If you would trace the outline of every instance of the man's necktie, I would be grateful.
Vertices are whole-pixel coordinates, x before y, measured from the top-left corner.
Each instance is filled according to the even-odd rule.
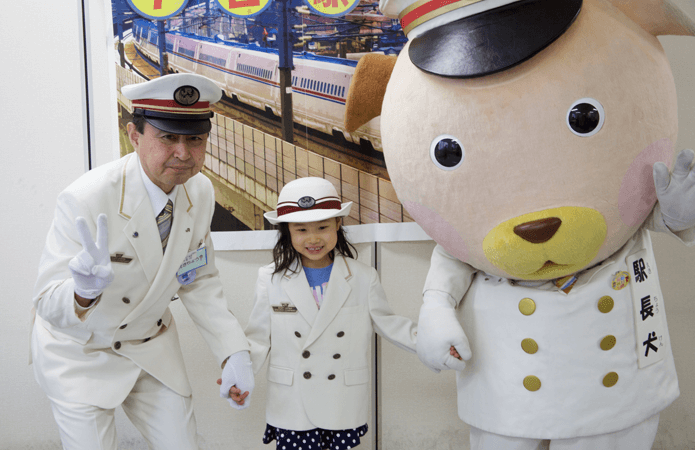
[[[171,228],[173,213],[173,203],[170,199],[164,208],[157,217],[157,223],[161,240],[163,253],[165,251],[167,244]]]

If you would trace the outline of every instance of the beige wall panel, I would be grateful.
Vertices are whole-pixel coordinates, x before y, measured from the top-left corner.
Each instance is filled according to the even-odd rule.
[[[380,450],[418,449],[438,450],[468,449],[468,428],[457,417],[455,393],[455,374],[451,371],[436,374],[425,367],[415,354],[411,354],[397,348],[381,338],[380,353],[380,410],[381,437]],[[417,322],[421,303],[421,294],[435,243],[429,241],[410,243],[380,243],[378,255],[381,280],[392,308],[395,312]]]

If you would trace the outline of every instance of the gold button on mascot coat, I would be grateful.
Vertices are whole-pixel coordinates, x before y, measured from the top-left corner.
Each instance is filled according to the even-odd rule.
[[[692,150],[676,150],[677,122],[676,91],[670,66],[656,35],[695,35],[695,24],[676,0],[392,0],[382,0],[379,7],[385,15],[399,19],[409,41],[397,58],[370,54],[359,62],[348,96],[346,127],[353,130],[380,114],[385,159],[393,185],[406,210],[436,242],[419,318],[418,357],[432,370],[456,369],[459,417],[471,426],[472,449],[536,449],[540,444],[559,449],[649,449],[654,441],[659,415],[679,394],[662,296],[648,229],[669,233],[690,246],[695,240],[695,178]],[[449,354],[453,344],[461,358]]]

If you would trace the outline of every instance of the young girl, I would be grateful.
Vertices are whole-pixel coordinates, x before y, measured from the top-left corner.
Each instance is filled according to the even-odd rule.
[[[255,294],[255,304],[245,331],[250,342],[254,372],[258,371],[269,355],[267,406],[267,425],[263,441],[267,444],[275,440],[277,449],[308,450],[341,450],[354,448],[367,431],[367,422],[370,403],[370,346],[374,331],[397,346],[414,354],[416,342],[416,327],[411,320],[395,315],[390,308],[375,269],[353,259],[353,246],[346,240],[339,218],[348,215],[352,202],[342,204],[333,185],[326,179],[310,177],[289,182],[279,194],[277,210],[264,214],[271,223],[279,225],[279,239],[273,251],[274,262],[260,269]]]

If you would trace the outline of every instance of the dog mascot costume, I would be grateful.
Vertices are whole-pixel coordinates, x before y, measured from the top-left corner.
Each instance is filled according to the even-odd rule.
[[[382,13],[400,20],[409,41],[397,58],[370,54],[359,62],[348,96],[346,127],[351,131],[380,114],[384,155],[393,185],[406,210],[438,244],[433,254],[419,319],[418,356],[431,370],[456,369],[459,417],[471,426],[471,449],[650,449],[655,438],[659,413],[676,399],[679,392],[661,292],[648,229],[671,234],[690,246],[695,242],[695,178],[692,150],[676,152],[677,114],[675,86],[666,54],[655,36],[669,34],[695,36],[695,23],[674,0],[419,0],[381,0]],[[456,346],[460,360],[449,354],[450,345]]]

